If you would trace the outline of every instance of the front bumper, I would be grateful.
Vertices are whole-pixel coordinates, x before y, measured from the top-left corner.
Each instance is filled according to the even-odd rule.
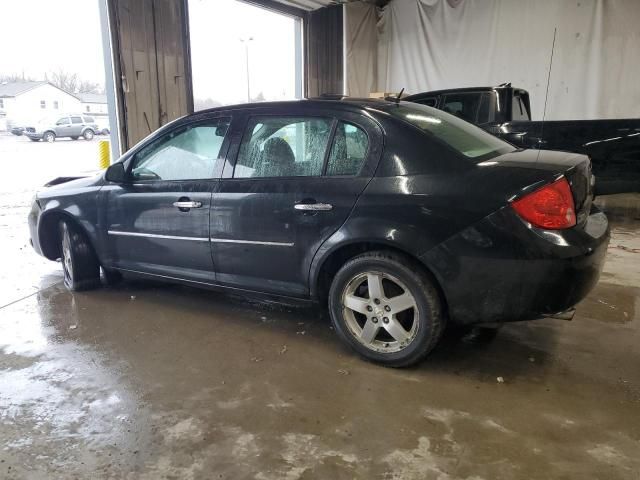
[[[571,309],[587,295],[598,281],[603,266],[609,240],[609,228],[606,216],[594,207],[585,224],[568,230],[549,231],[537,229],[523,222],[510,208],[506,207],[443,243],[426,254],[422,259],[432,268],[444,291],[451,320],[456,323],[464,324],[529,320],[551,315]]]
[[[30,243],[34,249],[39,255],[43,255],[39,240],[38,231],[38,226],[41,213],[41,209],[37,199],[34,198],[31,209],[28,215],[28,222],[30,237]]]
[[[23,131],[23,135],[29,137],[27,138],[36,139],[42,139],[43,137],[43,132],[29,132],[25,131],[24,133]]]

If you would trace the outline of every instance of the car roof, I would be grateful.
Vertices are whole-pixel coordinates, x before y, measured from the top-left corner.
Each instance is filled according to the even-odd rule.
[[[489,91],[497,91],[506,89],[521,90],[525,90],[518,87],[514,87],[510,85],[502,85],[500,86],[491,86],[469,87],[435,90],[422,92],[410,95],[402,99],[404,100],[411,101],[414,99],[422,99],[420,98],[435,96],[443,94],[448,94]]]
[[[396,102],[382,99],[362,98],[334,95],[325,95],[320,97],[296,100],[248,103],[231,105],[212,108],[198,111],[188,116],[219,112],[224,112],[240,110],[247,111],[261,109],[281,109],[285,111],[289,109],[293,110],[303,108],[317,108],[321,109],[334,108],[359,111],[363,109],[378,109],[382,110],[391,105],[395,105]]]

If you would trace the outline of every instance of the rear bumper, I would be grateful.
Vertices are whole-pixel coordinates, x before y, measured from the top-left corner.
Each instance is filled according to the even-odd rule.
[[[443,289],[448,304],[450,318],[454,323],[468,324],[484,322],[503,322],[535,319],[571,309],[587,295],[598,281],[604,262],[609,239],[609,228],[606,216],[594,207],[584,226],[562,231],[539,230],[526,224],[516,216],[510,208],[506,207],[450,239],[426,254],[423,259],[433,270]]]

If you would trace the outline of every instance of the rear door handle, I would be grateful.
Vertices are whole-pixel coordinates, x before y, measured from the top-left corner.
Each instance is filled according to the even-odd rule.
[[[301,203],[293,205],[295,210],[304,211],[328,211],[332,210],[333,206],[331,204],[323,203]]]
[[[202,206],[202,202],[194,201],[177,201],[173,203],[173,206],[178,208],[180,209],[201,208]]]

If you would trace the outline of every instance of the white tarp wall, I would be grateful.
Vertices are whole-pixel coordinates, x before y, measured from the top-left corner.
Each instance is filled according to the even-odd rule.
[[[347,19],[347,80],[349,91],[361,95],[366,94],[364,78],[379,91],[398,91],[402,88],[411,93],[431,90],[472,86],[486,86],[509,82],[530,92],[534,119],[542,119],[554,28],[557,32],[546,119],[578,119],[640,117],[640,0],[392,0],[379,14],[377,29],[377,72],[372,81],[363,71],[363,65],[349,60],[356,51],[349,51],[354,45],[361,49],[370,41],[371,20],[360,20],[359,30],[354,30]],[[349,7],[346,11],[348,19],[356,8]],[[372,7],[360,5],[359,9],[372,11]]]

